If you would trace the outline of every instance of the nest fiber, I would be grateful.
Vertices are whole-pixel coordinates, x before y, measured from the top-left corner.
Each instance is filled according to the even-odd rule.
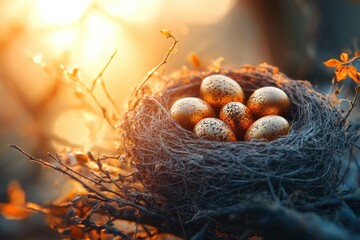
[[[256,67],[247,65],[240,68],[222,68],[210,71],[183,71],[166,78],[161,90],[154,90],[149,87],[145,88],[134,101],[134,105],[126,114],[120,126],[121,143],[138,173],[138,179],[142,184],[149,208],[172,213],[185,222],[195,219],[202,213],[241,205],[252,206],[277,202],[290,205],[300,199],[319,198],[331,196],[335,193],[341,179],[340,168],[340,160],[344,151],[348,146],[347,126],[346,121],[333,103],[329,99],[315,91],[308,82],[289,79],[276,68],[266,64],[262,64]],[[253,141],[249,142],[212,142],[197,137],[190,131],[184,129],[169,116],[169,108],[179,98],[198,95],[201,82],[206,76],[219,73],[229,76],[240,84],[248,98],[256,89],[266,86],[274,86],[280,88],[288,95],[292,102],[291,127],[289,134],[270,142]]]

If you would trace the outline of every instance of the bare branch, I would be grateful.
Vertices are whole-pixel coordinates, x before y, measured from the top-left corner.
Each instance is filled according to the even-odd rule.
[[[132,107],[131,105],[133,100],[137,97],[140,90],[144,85],[153,75],[160,67],[167,63],[167,61],[170,55],[174,52],[175,48],[176,44],[177,46],[178,41],[175,37],[175,36],[170,33],[170,35],[166,38],[171,38],[173,39],[173,43],[172,45],[165,56],[165,57],[161,63],[160,63],[148,73],[144,80],[140,83],[132,93],[132,96],[130,97],[128,105],[129,109],[133,108]]]
[[[357,103],[358,98],[360,93],[360,85],[358,84],[355,88],[355,94],[353,100],[349,103],[351,104],[350,108],[345,117],[345,119],[347,119],[356,105]]]

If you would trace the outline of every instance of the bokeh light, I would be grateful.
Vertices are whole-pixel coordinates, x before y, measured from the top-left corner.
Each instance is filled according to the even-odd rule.
[[[154,19],[158,14],[162,4],[163,4],[164,0],[154,0],[150,1],[142,0],[106,0],[97,2],[101,5],[101,7],[105,12],[111,16],[113,16],[123,20],[127,22],[136,23],[145,23]]]
[[[32,11],[34,24],[37,24],[43,27],[50,25],[60,25],[69,24],[77,20],[83,16],[85,11],[89,8],[90,4],[94,1],[90,0],[75,0],[77,1],[69,0],[34,0],[31,11]]]

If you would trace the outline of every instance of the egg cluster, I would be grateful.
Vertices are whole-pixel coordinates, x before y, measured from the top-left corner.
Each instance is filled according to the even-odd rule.
[[[245,104],[245,95],[240,85],[234,80],[224,75],[216,74],[207,77],[202,80],[199,92],[200,98],[192,97],[187,97],[177,100],[172,106],[170,110],[170,115],[174,119],[184,128],[194,132],[197,136],[210,141],[249,141],[257,139],[270,141],[287,134],[290,128],[290,124],[284,117],[289,116],[291,109],[291,103],[289,97],[281,89],[269,86],[260,88],[253,92]]]

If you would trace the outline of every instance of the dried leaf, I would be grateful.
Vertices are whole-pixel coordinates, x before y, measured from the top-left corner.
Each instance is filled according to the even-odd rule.
[[[160,33],[167,38],[171,37],[172,35],[171,31],[167,29],[162,29],[161,28]]]
[[[14,181],[15,182],[11,182],[8,186],[8,193],[9,203],[0,204],[0,214],[2,214],[5,218],[17,220],[26,218],[30,213],[30,212],[25,206],[25,194],[20,185],[18,182]]]
[[[355,55],[356,57],[360,57],[360,51],[359,50],[355,50],[354,56]]]
[[[348,54],[346,53],[342,53],[340,56],[341,61],[346,62],[348,61]]]
[[[72,77],[76,78],[77,77],[79,72],[79,68],[78,67],[74,67],[72,68],[70,73]]]
[[[351,78],[356,82],[358,82],[359,81],[357,75],[357,69],[353,66],[349,66],[347,69],[347,73],[350,78]]]
[[[340,65],[341,63],[341,62],[335,59],[331,59],[329,60],[325,62],[324,61],[325,66],[330,67],[336,67]]]
[[[22,189],[20,185],[17,181],[14,181],[9,183],[7,192],[9,200],[11,203],[19,205],[23,205],[25,202],[25,193]]]
[[[347,73],[347,68],[343,65],[339,65],[341,66],[337,67],[335,72],[336,80],[339,81],[346,79]]]
[[[194,53],[190,53],[188,56],[188,58],[191,63],[195,69],[201,69],[200,59],[198,55]]]
[[[81,166],[85,164],[85,163],[89,161],[89,158],[87,154],[81,151],[77,150],[75,151],[71,151],[66,153],[64,159],[66,163],[72,166],[76,165],[80,165]]]
[[[13,220],[20,220],[25,218],[28,216],[29,212],[24,206],[19,206],[11,203],[8,203],[4,204],[0,204],[0,212],[6,219]]]

